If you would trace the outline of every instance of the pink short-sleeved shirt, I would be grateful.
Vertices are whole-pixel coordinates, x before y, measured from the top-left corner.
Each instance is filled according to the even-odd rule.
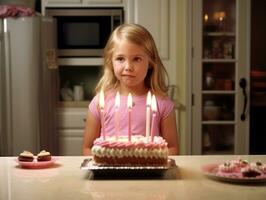
[[[146,95],[141,96],[133,96],[133,105],[131,113],[131,129],[132,135],[145,135],[146,129]],[[115,134],[115,93],[110,93],[105,99],[104,115],[105,129],[105,134],[110,136]],[[156,97],[157,105],[157,110],[156,114],[154,131],[155,135],[160,135],[160,121],[166,118],[174,108],[174,103],[167,97],[163,98],[159,97]],[[127,100],[127,96],[122,96],[121,94],[120,99],[120,104],[118,112],[119,114],[119,135],[128,135],[128,115]],[[89,109],[95,119],[100,121],[100,115],[101,117],[100,110],[98,104],[98,95],[94,97],[89,105]],[[103,131],[101,126],[101,133]]]

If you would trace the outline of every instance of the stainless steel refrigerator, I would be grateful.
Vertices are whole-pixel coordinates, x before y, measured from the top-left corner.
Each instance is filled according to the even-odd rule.
[[[0,110],[0,156],[17,155],[24,150],[32,151],[33,153],[37,153],[42,149],[49,149],[49,145],[55,146],[55,123],[53,110],[55,101],[53,96],[55,91],[56,86],[51,85],[55,72],[47,68],[46,61],[46,54],[47,50],[51,50],[53,41],[51,43],[52,33],[48,33],[50,29],[43,28],[49,24],[49,20],[45,22],[42,17],[36,16],[34,17],[4,18],[0,19]],[[56,153],[55,149],[50,150]]]

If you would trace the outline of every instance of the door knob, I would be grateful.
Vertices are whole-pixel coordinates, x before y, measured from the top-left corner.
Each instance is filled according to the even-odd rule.
[[[247,82],[245,78],[241,78],[239,82],[239,85],[242,89],[242,91],[244,99],[243,111],[241,115],[240,114],[240,119],[243,121],[245,121],[246,117],[246,113],[247,103],[248,99],[246,91]]]

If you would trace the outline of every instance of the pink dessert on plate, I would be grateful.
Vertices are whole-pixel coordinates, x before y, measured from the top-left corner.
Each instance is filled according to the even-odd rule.
[[[219,165],[218,164],[216,175],[219,176],[233,178],[256,178],[260,177],[262,178],[266,178],[266,165],[259,161],[255,162],[251,162],[251,163],[246,160],[240,159],[242,158],[236,158],[238,159],[230,160],[229,160]]]

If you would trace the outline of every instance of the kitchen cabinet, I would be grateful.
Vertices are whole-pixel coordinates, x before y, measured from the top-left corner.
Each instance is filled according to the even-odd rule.
[[[192,154],[244,154],[248,153],[248,118],[246,110],[247,105],[246,98],[248,88],[246,74],[248,68],[246,50],[247,48],[245,15],[246,5],[246,1],[230,0],[194,0],[192,4],[193,21],[192,64]]]
[[[58,108],[57,111],[57,127],[59,151],[59,155],[67,155],[72,156],[77,155],[81,155],[82,151],[83,133],[84,133],[86,118],[87,112],[87,108]]]
[[[123,0],[84,0],[82,1],[87,2],[93,4],[97,4],[95,5],[99,4],[97,5],[103,4],[118,5],[119,5],[123,4]]]
[[[119,7],[123,6],[124,0],[42,0],[42,4],[43,8],[47,7],[110,7],[119,6]],[[43,10],[45,9],[41,9]]]
[[[176,0],[129,0],[125,2],[126,7],[125,16],[125,21],[131,23],[136,23],[141,25],[148,29],[152,35],[155,41],[160,56],[167,70],[170,80],[171,85],[176,83],[176,54],[175,56],[176,48],[176,12]]]

